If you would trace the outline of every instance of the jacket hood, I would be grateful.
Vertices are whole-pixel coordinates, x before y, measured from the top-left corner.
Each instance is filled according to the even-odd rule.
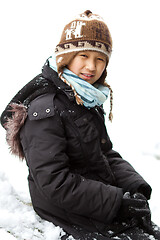
[[[10,117],[11,119],[14,112],[12,108],[14,106],[11,104],[22,104],[26,107],[28,108],[30,104],[30,102],[40,95],[47,93],[51,93],[55,91],[55,89],[60,88],[62,89],[69,88],[66,84],[61,81],[62,80],[59,81],[58,75],[55,71],[50,68],[47,61],[42,69],[42,73],[38,75],[24,86],[11,100],[3,112],[1,116],[1,125],[5,128],[6,123]],[[62,87],[60,86],[63,85]]]
[[[67,94],[69,98],[73,99],[74,95],[70,96],[70,87],[68,86],[60,80],[59,79],[57,73],[48,66],[47,61],[42,70],[42,73],[38,75],[24,86],[12,99],[7,106],[3,112],[1,116],[1,124],[6,130],[6,139],[10,149],[11,153],[17,156],[22,159],[24,158],[24,155],[22,147],[20,142],[20,138],[19,134],[20,130],[24,124],[28,114],[27,112],[31,102],[32,101],[39,96],[48,93],[52,93],[56,91],[56,89],[59,89],[66,90],[66,94]]]

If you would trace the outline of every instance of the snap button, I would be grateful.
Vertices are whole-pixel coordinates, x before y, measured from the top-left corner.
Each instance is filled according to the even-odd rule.
[[[102,144],[105,144],[106,143],[106,139],[102,138],[101,141]]]
[[[33,114],[34,117],[38,116],[38,114],[39,113],[35,112]]]
[[[83,121],[86,122],[88,121],[87,118],[83,118]]]
[[[75,95],[73,94],[75,93],[71,92],[70,91],[69,96],[73,97]]]
[[[48,108],[47,110],[46,108],[46,113],[50,113],[51,110]]]

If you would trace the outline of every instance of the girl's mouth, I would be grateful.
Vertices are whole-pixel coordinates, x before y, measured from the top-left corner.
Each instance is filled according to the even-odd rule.
[[[83,78],[88,79],[90,79],[94,77],[94,75],[92,74],[81,73],[81,76],[82,74]]]

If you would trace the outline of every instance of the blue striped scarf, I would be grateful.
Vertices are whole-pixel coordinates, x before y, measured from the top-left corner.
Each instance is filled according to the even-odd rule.
[[[101,106],[106,100],[109,94],[109,88],[103,85],[96,83],[92,85],[86,81],[80,78],[75,74],[73,72],[66,68],[65,69],[64,67],[62,76],[72,85],[77,93],[81,98],[83,102],[83,105],[88,108],[92,108],[96,106]],[[53,70],[57,72],[56,58],[53,56],[48,59],[49,61],[49,65]]]

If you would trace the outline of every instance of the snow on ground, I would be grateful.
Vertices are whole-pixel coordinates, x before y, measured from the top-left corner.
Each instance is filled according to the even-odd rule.
[[[23,192],[19,193],[17,192],[3,172],[0,172],[0,193],[1,191],[0,200],[0,225],[2,233],[1,238],[2,240],[2,235],[8,233],[4,233],[4,230],[19,239],[24,239],[28,240],[35,239],[33,240],[40,239],[48,239],[57,240],[59,235],[63,231],[58,227],[54,227],[54,225],[45,221],[42,221],[34,212],[28,197],[27,195],[26,200],[24,196],[23,197]],[[8,236],[6,234],[7,240],[8,240]]]
[[[59,227],[55,227],[53,224],[43,220],[38,216],[37,216],[32,207],[29,195],[26,195],[26,186],[20,186],[24,187],[24,191],[18,191],[11,183],[4,173],[5,172],[0,172],[0,229],[0,239],[4,240],[13,239],[8,237],[8,233],[17,238],[17,239],[34,240],[42,239],[51,240],[56,240],[63,234],[63,230]],[[21,179],[18,180],[21,181]]]

